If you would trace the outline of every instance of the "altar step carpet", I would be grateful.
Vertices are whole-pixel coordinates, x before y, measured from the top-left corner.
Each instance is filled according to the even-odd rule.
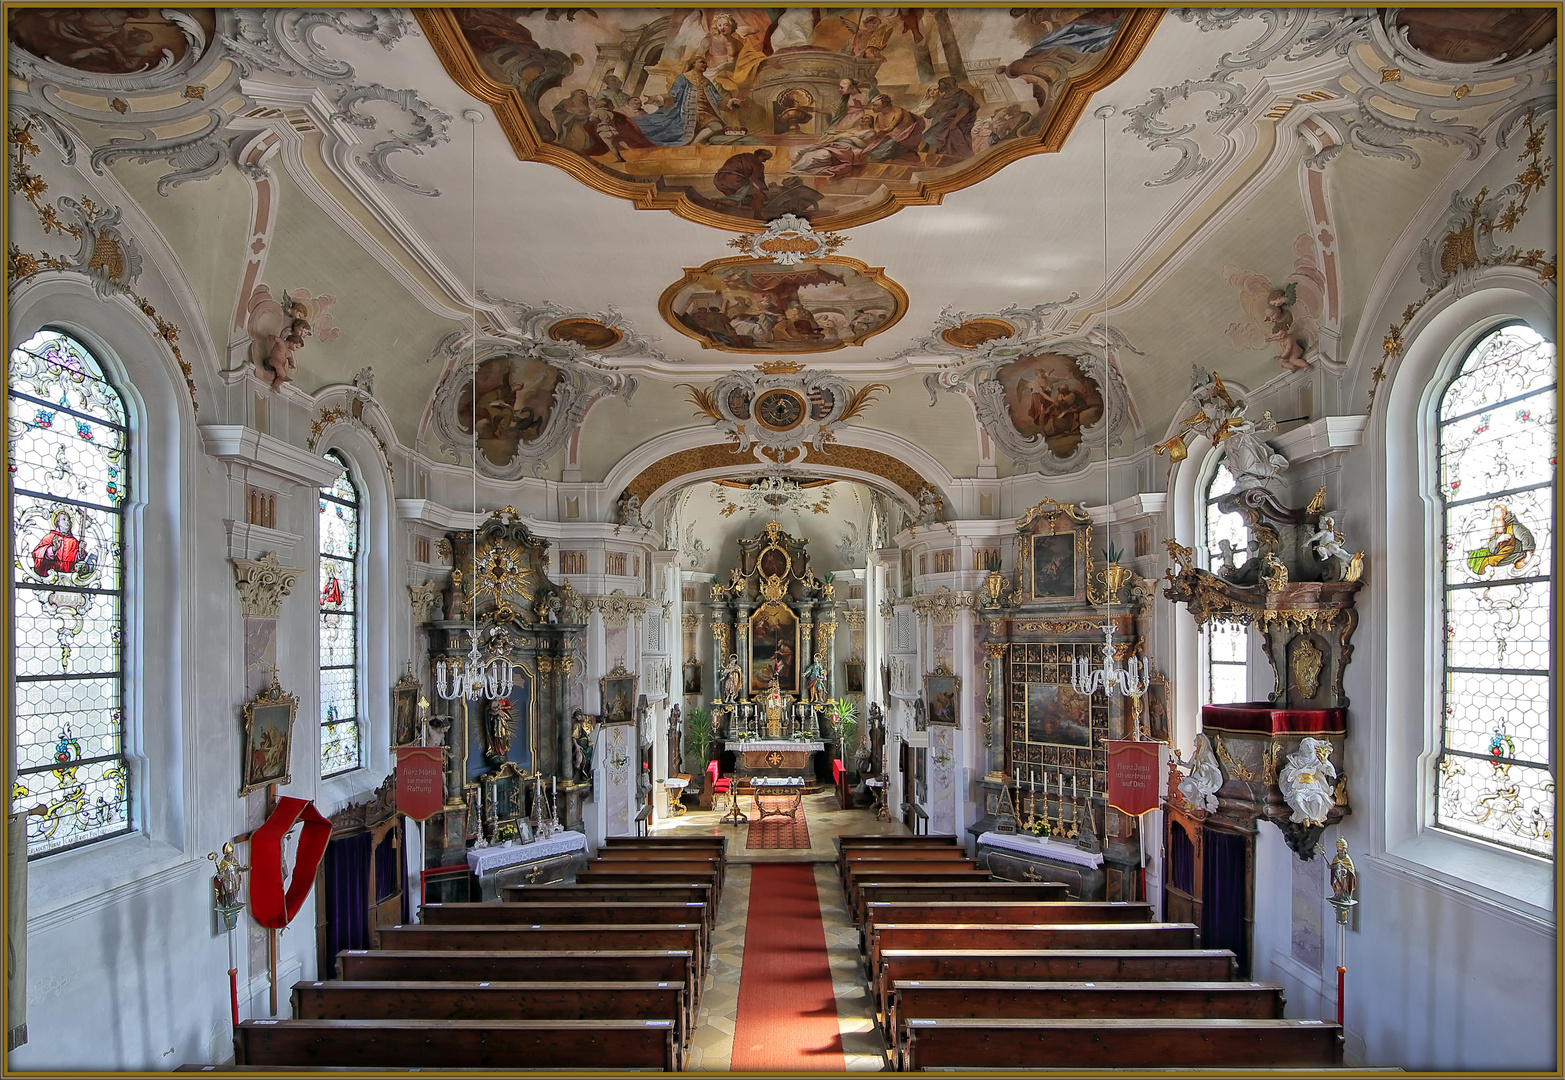
[[[730,1071],[738,1072],[841,1072],[844,1068],[843,1048],[813,865],[804,863],[768,863],[753,866]]]

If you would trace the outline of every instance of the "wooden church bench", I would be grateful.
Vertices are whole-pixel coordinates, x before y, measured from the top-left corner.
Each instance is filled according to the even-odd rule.
[[[701,939],[703,952],[709,948],[711,924],[707,919],[708,906],[700,903],[664,904],[598,902],[579,904],[525,902],[521,903],[466,903],[425,905],[421,911],[424,925],[560,925],[583,924],[611,925],[676,924],[699,924],[702,930]]]
[[[693,951],[644,949],[566,952],[505,950],[478,951],[342,950],[337,957],[338,979],[348,982],[387,981],[419,981],[428,982],[473,981],[546,983],[559,982],[665,982],[683,985],[689,1008],[687,1025],[693,1027],[699,1000],[701,982]]]
[[[872,924],[867,925],[866,960],[871,979],[875,977],[881,953],[888,949],[929,949],[1014,950],[1065,949],[1086,950],[1193,949],[1199,946],[1199,929],[1192,923],[1140,923],[1017,925],[959,924]]]
[[[695,954],[698,972],[706,970],[701,923],[628,926],[593,924],[500,924],[448,926],[415,924],[384,927],[374,932],[377,948],[392,950],[561,951],[627,950],[636,949],[688,950]]]
[[[589,862],[589,866],[643,865],[653,869],[668,866],[688,867],[697,871],[708,870],[716,872],[720,890],[726,877],[726,855],[698,850],[682,850],[620,849],[616,848],[600,852],[599,856]]]
[[[690,1040],[689,1017],[693,1015],[683,982],[589,982],[393,981],[354,982],[332,981],[298,981],[292,991],[293,1016],[297,1019],[591,1019],[599,1017],[628,1020],[669,1019],[675,1021],[682,1061]]]
[[[943,1018],[1186,1018],[1209,1017],[1263,1019],[1283,1019],[1285,1003],[1283,988],[1276,984],[1248,982],[1000,982],[967,980],[898,981],[892,984],[884,1029],[895,1061],[903,1040],[903,1022],[912,1019]]]
[[[901,902],[915,905],[938,901],[1064,901],[1069,886],[1056,882],[1037,882],[975,881],[971,882],[936,882],[862,883],[857,890],[857,902],[854,908],[854,922],[861,924],[865,921],[867,904],[873,902]]]
[[[675,882],[663,884],[599,885],[578,882],[573,884],[541,884],[505,886],[499,890],[503,902],[545,902],[556,903],[622,901],[629,902],[684,903],[697,902],[705,904],[715,917],[715,885],[706,883]]]
[[[1341,1033],[1335,1022],[1308,1020],[1202,1018],[1065,1019],[1053,1018],[928,1018],[907,1021],[902,1060],[906,1069],[940,1068],[1125,1068],[1138,1069],[1234,1067],[1256,1069],[1279,1067],[1332,1068],[1342,1064]]]
[[[722,836],[680,836],[639,838],[617,836],[606,838],[600,846],[600,850],[624,849],[643,850],[650,848],[668,848],[712,849],[720,853],[726,853],[727,845],[727,838]]]
[[[885,1017],[891,988],[896,981],[962,980],[1038,982],[1165,981],[1234,981],[1238,962],[1231,950],[1083,950],[1079,949],[995,950],[883,949],[880,955],[878,977],[873,987],[878,1012]]]
[[[247,1065],[295,1066],[340,1065],[441,1069],[466,1068],[515,1068],[524,1061],[527,1068],[579,1068],[586,1062],[597,1068],[674,1070],[679,1056],[673,1020],[425,1020],[318,1020],[244,1020],[235,1032],[236,1063]]]

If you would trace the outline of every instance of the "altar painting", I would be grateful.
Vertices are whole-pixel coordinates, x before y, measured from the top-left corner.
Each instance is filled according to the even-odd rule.
[[[1072,532],[1057,534],[1041,534],[1031,537],[1031,595],[1033,599],[1073,599],[1077,593],[1076,534]]]
[[[33,55],[77,71],[108,75],[129,75],[175,64],[184,59],[190,47],[186,31],[171,18],[166,8],[121,8],[19,7],[7,13],[11,42]],[[191,21],[208,43],[213,39],[216,21],[213,9],[180,9],[178,14]]]
[[[750,691],[753,696],[769,687],[774,673],[782,693],[798,694],[798,647],[799,629],[796,615],[782,604],[768,604],[753,614],[750,620]]]
[[[1078,694],[1071,686],[1033,683],[1026,687],[1026,720],[1027,742],[1087,748],[1091,746],[1091,729],[1089,711],[1090,697]]]
[[[485,360],[478,365],[476,386],[470,383],[461,391],[457,403],[457,425],[464,434],[473,434],[476,411],[477,445],[480,453],[496,466],[504,466],[512,461],[520,444],[536,442],[548,428],[555,401],[556,389],[562,377],[560,370],[542,360],[517,356],[500,356]]]
[[[1084,374],[1074,358],[1058,353],[1046,352],[1021,358],[996,370],[994,376],[1003,388],[1007,414],[1018,435],[1023,438],[1043,438],[1054,457],[1067,457],[1077,449],[1084,429],[1098,423],[1104,416],[1104,402],[1098,385]]]
[[[1162,14],[1121,8],[769,8],[421,9],[418,19],[453,79],[478,98],[495,104],[519,158],[554,163],[597,189],[726,229],[796,214],[830,228],[873,221],[905,205],[933,203],[1024,156],[1058,149],[1081,116],[1086,97],[1068,92],[1083,83],[1104,87],[1126,71]]]
[[[535,720],[530,670],[520,663],[513,666],[513,688],[508,696],[484,703],[467,703],[469,720],[466,780],[473,781],[508,762],[525,772],[532,771],[531,746]]]
[[[846,258],[814,260],[791,266],[747,258],[719,260],[685,272],[685,277],[665,291],[660,306],[665,318],[673,327],[703,343],[704,347],[734,352],[779,352],[796,353],[833,350],[861,343],[899,321],[906,307],[906,294],[876,269]]]

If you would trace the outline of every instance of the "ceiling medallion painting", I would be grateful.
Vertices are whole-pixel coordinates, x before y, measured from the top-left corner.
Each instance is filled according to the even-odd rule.
[[[886,384],[874,383],[852,391],[839,377],[825,372],[779,373],[736,371],[707,389],[686,385],[690,401],[698,407],[698,414],[710,417],[736,444],[741,453],[758,444],[760,455],[776,462],[793,459],[806,442],[818,450],[823,449],[837,427],[866,410],[879,391],[890,391]]]
[[[107,76],[157,76],[183,74],[198,60],[215,34],[216,20],[213,9],[91,8],[18,8],[8,13],[9,36],[14,45],[41,60],[73,71]]]
[[[1091,94],[1115,81],[1139,55],[1162,13],[1158,10],[1045,8],[853,9],[760,7],[724,9],[576,8],[563,18],[557,8],[419,9],[418,18],[450,75],[471,94],[494,107],[520,159],[547,161],[606,193],[721,228],[747,228],[793,213],[826,230],[873,222],[907,205],[934,204],[1024,156],[1060,149]]]
[[[828,351],[862,343],[896,323],[907,309],[907,293],[879,269],[849,258],[837,256],[790,265],[741,257],[718,260],[685,271],[685,276],[663,292],[659,308],[668,324],[710,348],[739,353],[802,353]]]
[[[476,445],[477,468],[484,475],[500,479],[518,479],[529,467],[536,472],[562,447],[598,397],[634,393],[635,378],[605,371],[588,361],[577,359],[571,343],[545,344],[483,337],[474,351],[470,334],[457,330],[441,340],[434,359],[442,361],[444,373],[434,396],[430,417],[441,449],[459,460]]]

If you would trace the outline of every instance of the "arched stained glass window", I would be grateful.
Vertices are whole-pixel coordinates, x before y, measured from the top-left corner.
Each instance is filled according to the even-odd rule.
[[[1527,326],[1516,324],[1488,333],[1472,348],[1440,398],[1438,418],[1438,488],[1443,506],[1443,709],[1435,820],[1439,827],[1537,854],[1552,855],[1556,788],[1553,751],[1552,582],[1556,448],[1555,347]]]
[[[361,763],[361,740],[358,667],[359,592],[358,575],[360,500],[345,460],[331,452],[326,458],[343,470],[334,482],[319,492],[319,568],[320,726],[322,777],[357,769]]]
[[[1207,624],[1204,631],[1205,673],[1205,702],[1211,704],[1244,703],[1248,698],[1247,668],[1248,634],[1246,626],[1215,621]],[[1209,569],[1217,570],[1226,563],[1238,565],[1245,561],[1248,538],[1242,515],[1234,511],[1224,512],[1218,506],[1219,499],[1235,490],[1233,477],[1224,460],[1219,463],[1204,494],[1204,535]]]
[[[131,831],[131,812],[125,747],[124,634],[125,507],[129,491],[129,433],[125,403],[87,348],[59,331],[43,330],[10,353],[8,442],[13,540],[12,638],[17,777],[12,800],[13,810],[45,806],[46,814],[27,819],[30,859]]]

